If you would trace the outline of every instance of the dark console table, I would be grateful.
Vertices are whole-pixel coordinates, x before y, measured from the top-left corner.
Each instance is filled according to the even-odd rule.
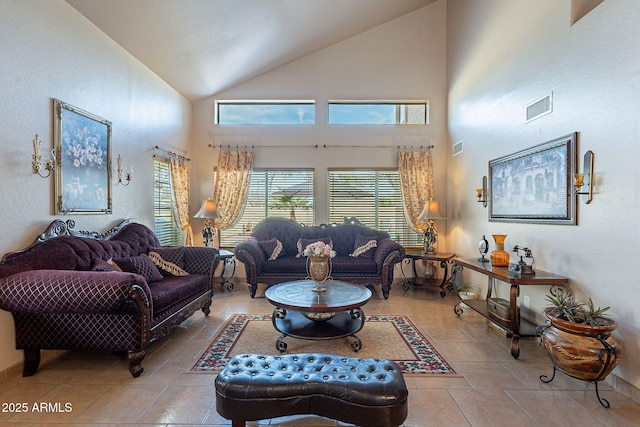
[[[463,312],[462,303],[486,318],[501,329],[505,330],[511,338],[511,354],[516,360],[519,356],[519,337],[524,336],[535,336],[536,325],[520,317],[520,312],[517,305],[517,299],[520,293],[520,286],[550,286],[550,293],[555,294],[558,286],[566,289],[569,279],[565,277],[539,270],[535,270],[535,275],[522,275],[518,272],[512,271],[505,267],[492,267],[489,262],[480,262],[475,259],[461,259],[455,258],[453,262],[453,276],[461,273],[464,268],[486,275],[489,279],[486,300],[460,300],[453,309],[459,317]],[[509,305],[509,319],[499,319],[489,314],[488,301],[492,296],[494,285],[496,280],[510,284]],[[457,291],[456,287],[452,287]]]
[[[446,293],[445,286],[449,285],[448,288],[452,289],[451,280],[449,276],[449,265],[455,256],[455,253],[426,253],[422,250],[405,250],[405,261],[409,262],[413,259],[413,271],[414,277],[411,279],[406,279],[403,285],[403,291],[408,291],[411,285],[420,285],[437,286],[441,288],[440,293],[441,297],[445,297]],[[426,262],[432,261],[439,262],[443,276],[441,280],[435,278],[423,277],[418,276],[415,265],[417,260],[422,260]]]

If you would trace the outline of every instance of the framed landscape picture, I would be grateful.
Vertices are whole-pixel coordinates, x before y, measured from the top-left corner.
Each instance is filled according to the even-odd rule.
[[[577,132],[544,143],[497,159],[489,161],[489,220],[495,222],[519,222],[576,225],[576,208],[572,190],[572,176],[576,169],[576,150]]]
[[[84,213],[99,213],[108,214],[112,212],[111,199],[111,158],[110,154],[111,138],[111,122],[58,100],[54,98],[54,136],[56,149],[58,170],[55,188],[56,214]]]

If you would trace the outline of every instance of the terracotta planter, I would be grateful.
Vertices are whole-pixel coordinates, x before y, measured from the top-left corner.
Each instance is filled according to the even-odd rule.
[[[552,314],[551,308],[547,308],[544,313],[551,323],[540,335],[541,341],[555,367],[569,376],[586,381],[601,381],[619,364],[623,354],[622,347],[610,333],[618,327],[617,322],[610,320],[607,325],[599,326],[591,326],[583,324],[578,324],[559,319]]]

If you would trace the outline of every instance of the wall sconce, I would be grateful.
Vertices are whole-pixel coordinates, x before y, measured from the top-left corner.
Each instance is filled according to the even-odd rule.
[[[482,188],[480,188],[476,189],[478,202],[482,203],[485,208],[487,207],[487,177],[483,175],[482,184]]]
[[[205,226],[202,231],[201,234],[203,241],[204,247],[211,247],[215,234],[215,228],[214,223],[215,219],[219,219],[221,217],[217,210],[216,202],[212,199],[208,199],[204,200],[199,211],[194,215],[194,218],[206,218],[205,222]]]
[[[421,220],[426,220],[427,225],[424,234],[424,252],[427,253],[432,254],[436,252],[437,232],[433,219],[447,219],[440,211],[439,202],[432,199],[426,202],[422,211],[418,217]]]
[[[574,179],[575,195],[583,195],[583,200],[587,205],[592,201],[593,191],[593,181],[594,159],[594,154],[590,149],[584,153],[583,168],[583,173],[574,173]],[[587,191],[582,191],[582,186],[587,186]]]
[[[129,170],[124,171],[122,163],[122,159],[120,155],[118,155],[117,162],[117,175],[118,181],[116,185],[119,184],[126,186],[130,183],[132,176],[132,168],[127,169]]]
[[[55,153],[55,149],[53,149],[43,158],[41,154],[41,142],[37,133],[33,140],[33,144],[34,152],[32,156],[32,164],[33,172],[44,178],[48,178],[52,172],[55,168],[56,160]],[[47,171],[45,176],[42,172],[43,170]]]

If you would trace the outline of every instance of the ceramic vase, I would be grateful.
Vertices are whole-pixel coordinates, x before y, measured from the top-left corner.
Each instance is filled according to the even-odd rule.
[[[507,235],[495,234],[491,236],[493,236],[496,246],[495,250],[491,252],[490,257],[490,262],[492,266],[501,267],[509,267],[510,254],[504,250],[504,243]]]
[[[557,318],[552,314],[551,309],[545,309],[545,314],[550,322],[550,326],[544,329],[541,335],[541,343],[547,351],[552,362],[559,370],[572,377],[587,381],[599,381],[605,379],[620,362],[623,352],[622,347],[610,333],[618,327],[618,323],[610,319],[607,325],[594,326],[574,323]]]

